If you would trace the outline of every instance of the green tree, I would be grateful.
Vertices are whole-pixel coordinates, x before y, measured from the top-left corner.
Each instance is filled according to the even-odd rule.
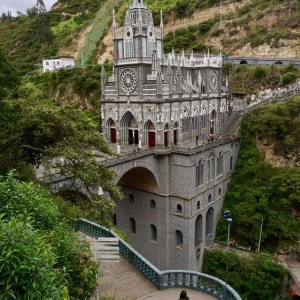
[[[58,106],[45,101],[20,101],[7,101],[1,104],[4,109],[0,114],[5,120],[2,125],[4,129],[0,135],[0,171],[5,172],[15,167],[22,174],[24,164],[38,167],[41,162],[46,169],[48,179],[55,176],[54,172],[64,176],[73,176],[74,180],[72,185],[67,187],[72,189],[77,187],[80,181],[81,188],[85,188],[91,199],[90,203],[96,210],[102,223],[110,227],[115,204],[114,200],[122,199],[120,189],[112,182],[118,177],[115,173],[109,170],[98,161],[117,154],[109,148],[104,137],[100,135],[95,125],[80,111],[70,106]],[[98,194],[99,187],[103,188],[105,194]]]
[[[20,82],[20,79],[12,65],[10,64],[3,52],[1,48],[0,49],[0,100],[7,96],[9,91],[10,90],[18,86]]]

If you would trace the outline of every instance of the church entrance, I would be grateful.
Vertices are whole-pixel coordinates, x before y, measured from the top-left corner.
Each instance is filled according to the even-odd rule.
[[[148,133],[149,139],[149,147],[154,148],[155,148],[155,132],[150,132]]]
[[[111,141],[112,143],[116,143],[116,128],[111,128]]]
[[[139,144],[139,131],[136,129],[129,129],[128,134],[129,139],[128,143],[130,144],[134,144],[135,145]]]
[[[131,112],[127,111],[122,118],[120,123],[121,127],[121,143],[134,145],[139,144],[139,134],[138,125],[135,118]]]
[[[145,123],[144,127],[146,140],[145,143],[148,147],[155,148],[156,144],[156,136],[155,127],[151,120],[149,120]]]
[[[109,119],[107,123],[108,131],[108,140],[112,143],[116,143],[116,127],[115,122],[111,119]]]

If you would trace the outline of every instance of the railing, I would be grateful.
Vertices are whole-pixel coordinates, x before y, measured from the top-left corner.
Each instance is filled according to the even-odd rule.
[[[217,278],[203,273],[184,270],[173,270],[161,271],[152,264],[136,251],[128,244],[123,240],[114,232],[99,225],[84,219],[77,219],[76,231],[81,231],[89,235],[96,237],[117,237],[119,241],[119,245],[120,253],[131,263],[151,282],[160,290],[176,287],[192,289],[206,293],[211,295],[217,299],[228,300],[242,300],[238,293],[229,285]]]

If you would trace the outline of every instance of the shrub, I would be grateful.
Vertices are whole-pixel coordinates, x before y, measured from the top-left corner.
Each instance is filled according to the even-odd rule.
[[[260,66],[256,66],[254,70],[254,78],[257,79],[262,79],[266,74],[266,69],[264,67]]]
[[[296,78],[296,75],[295,74],[291,72],[286,72],[288,73],[283,74],[282,79],[283,84],[286,85],[290,84],[294,82]]]

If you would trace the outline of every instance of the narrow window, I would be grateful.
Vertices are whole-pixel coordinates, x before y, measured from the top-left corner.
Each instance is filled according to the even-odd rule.
[[[115,212],[113,215],[113,224],[116,225],[117,225],[117,217]]]
[[[221,196],[221,188],[219,188],[218,193],[219,196]]]
[[[151,199],[150,202],[150,207],[152,208],[156,208],[156,204],[155,200]]]
[[[175,233],[176,250],[177,249],[182,249],[183,243],[183,238],[182,234],[178,229]]]
[[[208,197],[208,202],[211,202],[212,198],[210,193]]]
[[[197,210],[200,210],[200,201],[198,201],[197,204]]]
[[[231,156],[230,159],[230,170],[234,169],[233,168],[233,156]]]
[[[134,202],[134,196],[131,194],[129,194],[129,202]]]
[[[155,242],[156,244],[157,240],[157,230],[155,225],[150,225],[151,233],[151,242]]]
[[[182,213],[182,207],[179,203],[177,206],[177,213]]]
[[[132,234],[136,234],[136,224],[134,219],[132,218],[129,219],[130,223],[130,233]]]

